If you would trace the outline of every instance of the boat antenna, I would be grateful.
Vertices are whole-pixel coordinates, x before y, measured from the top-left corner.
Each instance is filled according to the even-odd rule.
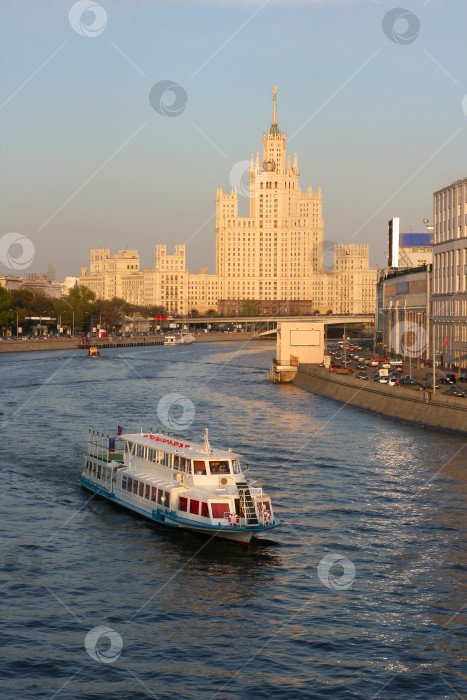
[[[207,453],[208,455],[210,452],[210,445],[208,435],[208,426],[205,426],[205,430],[203,447],[203,451]]]

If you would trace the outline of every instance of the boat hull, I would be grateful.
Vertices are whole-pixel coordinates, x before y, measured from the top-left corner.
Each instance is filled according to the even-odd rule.
[[[158,508],[151,511],[145,510],[121,499],[113,493],[81,475],[80,482],[85,489],[110,501],[128,510],[143,516],[152,522],[170,527],[194,532],[210,538],[214,538],[225,540],[247,546],[254,536],[273,529],[280,524],[277,520],[272,524],[265,526],[241,527],[235,527],[228,525],[204,525],[180,517],[171,511],[166,511]]]

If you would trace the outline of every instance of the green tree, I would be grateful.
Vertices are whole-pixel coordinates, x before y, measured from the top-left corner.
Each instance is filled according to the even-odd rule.
[[[258,301],[251,299],[247,299],[243,301],[241,308],[240,315],[247,316],[256,316],[260,314],[260,305]]]
[[[91,319],[94,315],[94,321],[97,316],[96,298],[94,293],[86,287],[80,286],[70,290],[65,300],[71,307],[72,315],[74,311],[74,316],[75,328],[88,331],[91,327]]]
[[[14,300],[13,295],[0,285],[0,325],[3,326],[11,321],[13,315],[10,309],[14,307]]]

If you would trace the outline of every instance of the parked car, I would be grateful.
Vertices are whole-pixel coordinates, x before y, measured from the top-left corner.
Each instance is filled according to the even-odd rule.
[[[377,383],[384,384],[388,384],[389,382],[389,377],[388,375],[384,376],[379,375],[373,380]]]
[[[356,378],[362,380],[368,380],[368,376],[366,372],[364,371],[360,371],[356,374]]]
[[[344,367],[340,365],[332,364],[329,368],[331,372],[334,372],[338,374],[352,374],[354,370],[349,367]]]
[[[429,389],[433,389],[433,378],[431,377],[425,381],[425,388]],[[439,383],[437,379],[435,381],[435,389],[439,389],[441,385]]]
[[[441,384],[456,384],[456,375],[452,373],[447,373],[442,376],[440,380]]]
[[[389,364],[393,367],[402,367],[403,365],[403,361],[399,359],[393,359],[389,361]]]
[[[412,378],[407,375],[396,381],[396,386],[402,386],[405,388],[421,391],[425,389],[424,385]]]
[[[467,383],[467,373],[463,373],[458,376],[457,381],[460,382]]]
[[[467,392],[463,389],[454,385],[450,385],[443,393],[445,395],[457,397],[467,398]]]
[[[366,369],[366,365],[364,361],[359,361],[357,364],[357,369],[363,370]]]

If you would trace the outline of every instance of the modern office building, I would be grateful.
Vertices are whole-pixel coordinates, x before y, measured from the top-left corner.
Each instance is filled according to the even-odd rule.
[[[467,368],[467,177],[438,190],[434,194],[434,239],[433,256],[433,319],[436,351],[443,354],[445,365]]]

